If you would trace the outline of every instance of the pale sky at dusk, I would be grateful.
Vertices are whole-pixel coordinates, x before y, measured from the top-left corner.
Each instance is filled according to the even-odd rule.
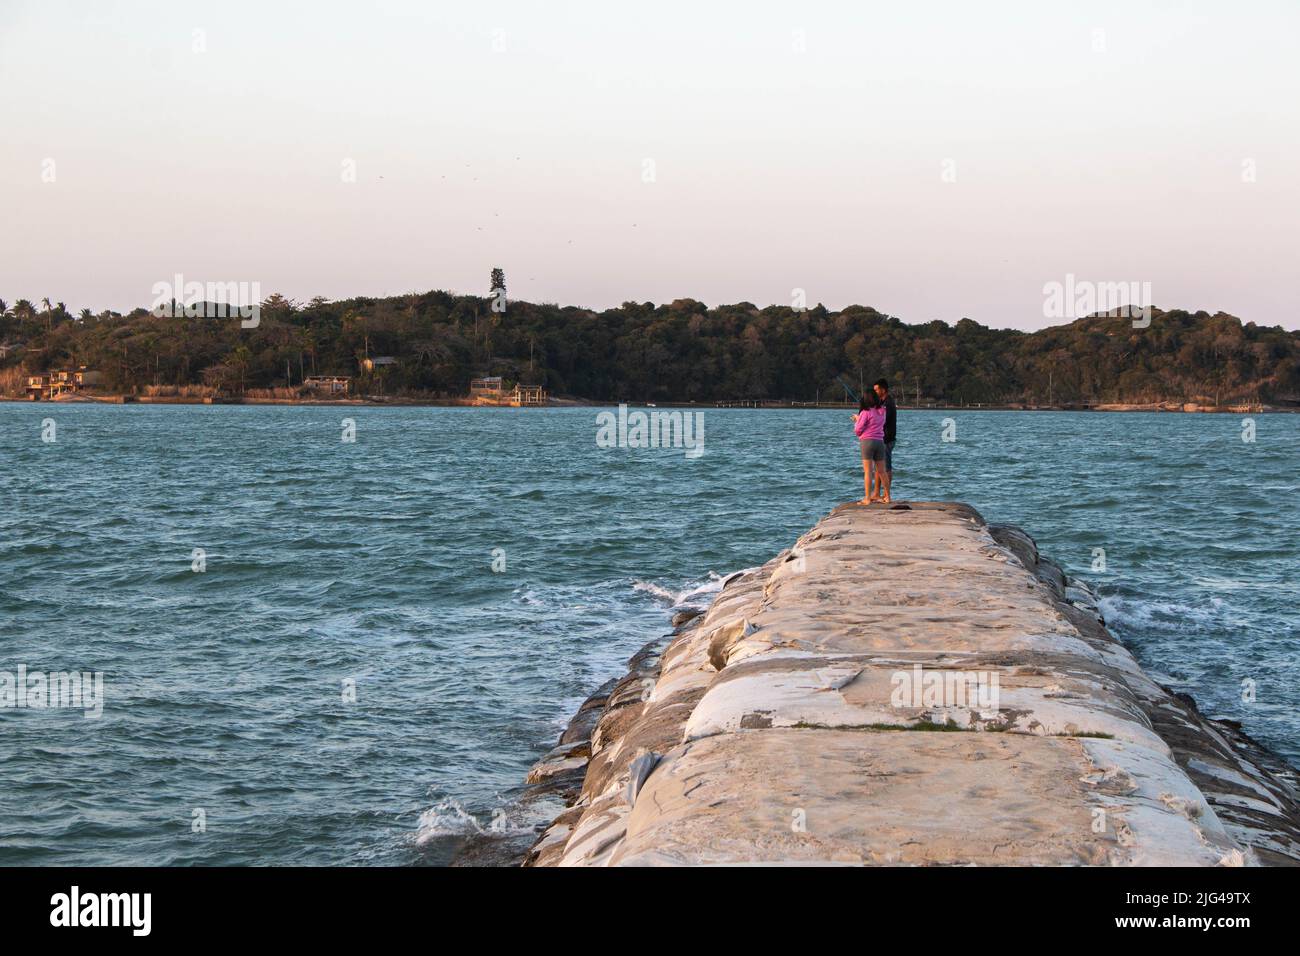
[[[253,282],[296,298],[397,294],[438,288],[486,294],[491,266],[505,268],[512,297],[602,308],[629,300],[790,303],[793,288],[832,308],[860,302],[914,323],[968,317],[995,327],[1042,328],[1045,283],[1066,279],[1149,282],[1156,306],[1230,312],[1263,325],[1300,326],[1293,295],[1300,264],[1300,4],[1291,2],[888,3],[496,3],[0,2],[0,299],[62,299],[71,310],[149,306],[153,284],[181,272],[188,280]]]

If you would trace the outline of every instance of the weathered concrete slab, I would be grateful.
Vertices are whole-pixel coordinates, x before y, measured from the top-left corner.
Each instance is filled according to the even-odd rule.
[[[648,780],[626,823],[626,834],[609,860],[612,864],[773,862],[962,865],[1218,862],[1232,849],[1221,832],[1204,841],[1191,825],[1149,835],[1145,814],[1134,828],[1115,826],[1094,834],[1092,808],[1108,797],[1104,772],[1091,761],[1080,740],[1014,734],[857,732],[851,731],[775,730],[704,739],[675,752]],[[1164,808],[1146,796],[1139,805],[1161,822]],[[783,770],[779,786],[771,777],[777,766]]]

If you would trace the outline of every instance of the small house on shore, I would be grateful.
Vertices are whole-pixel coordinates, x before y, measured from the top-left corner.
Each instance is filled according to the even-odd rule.
[[[64,394],[77,392],[85,388],[100,384],[102,380],[102,373],[82,367],[75,369],[56,369],[27,376],[26,393],[29,400],[53,400]]]
[[[544,406],[547,401],[547,393],[539,386],[526,386],[518,385],[511,396],[510,404],[517,407],[537,407]]]
[[[303,380],[302,386],[306,389],[331,395],[348,395],[350,387],[350,378],[345,376],[321,376],[309,376]]]
[[[370,372],[399,364],[397,358],[393,356],[377,356],[371,357],[367,356],[361,360],[361,366],[364,371]]]
[[[540,407],[546,405],[548,398],[547,394],[541,386],[517,385],[511,390],[506,390],[502,376],[473,379],[470,385],[470,398],[473,404],[518,407]]]

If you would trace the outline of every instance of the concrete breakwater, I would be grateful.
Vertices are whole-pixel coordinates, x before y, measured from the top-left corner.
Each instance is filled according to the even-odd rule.
[[[792,863],[996,865],[1300,865],[1300,799],[1296,771],[1227,722],[1201,716],[1191,699],[1155,684],[1107,629],[1089,588],[1066,577],[1019,529],[989,524],[971,507],[939,501],[881,506],[843,505],[761,568],[729,578],[711,608],[632,657],[627,674],[588,699],[553,751],[529,773],[529,785],[568,804],[528,851],[525,866]]]

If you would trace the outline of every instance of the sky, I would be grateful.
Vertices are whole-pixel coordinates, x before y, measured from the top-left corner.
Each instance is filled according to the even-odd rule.
[[[149,306],[158,281],[244,282],[301,300],[442,290],[487,294],[491,267],[504,268],[511,298],[602,308],[628,301],[781,304],[868,305],[912,323],[970,318],[989,326],[1034,329],[1063,322],[1045,304],[1048,283],[1144,283],[1156,307],[1228,312],[1258,324],[1300,328],[1293,293],[1300,269],[1300,5],[1293,0],[1072,2],[468,2],[0,2],[0,298],[64,301],[71,310]]]

